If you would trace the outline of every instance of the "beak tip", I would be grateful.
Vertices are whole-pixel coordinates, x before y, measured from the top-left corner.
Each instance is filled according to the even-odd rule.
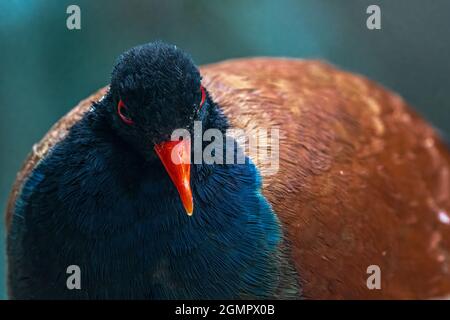
[[[192,203],[189,205],[190,204],[186,205],[185,206],[186,213],[188,216],[192,216],[193,214],[193,207]]]

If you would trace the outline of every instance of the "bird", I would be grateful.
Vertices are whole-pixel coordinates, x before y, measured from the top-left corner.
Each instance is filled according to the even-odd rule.
[[[35,145],[17,176],[9,198],[6,214],[9,298],[15,299],[419,299],[444,297],[450,295],[450,235],[450,153],[444,141],[433,127],[424,120],[398,95],[365,77],[344,71],[322,61],[263,57],[228,60],[197,68],[190,56],[179,47],[161,42],[152,42],[131,49],[121,55],[113,68],[110,84],[81,102],[53,126],[40,142]],[[249,135],[261,128],[279,128],[279,167],[274,171],[271,164],[247,153],[243,164],[192,163],[192,140],[183,138],[171,140],[171,132],[179,127],[192,134],[195,120],[202,124],[202,134],[209,129],[240,129]],[[76,264],[81,269],[81,289],[68,290],[66,267]],[[381,284],[376,288],[368,286],[373,266],[378,268]],[[237,142],[232,148],[234,156],[241,150]],[[178,155],[181,163],[173,163],[172,154]]]

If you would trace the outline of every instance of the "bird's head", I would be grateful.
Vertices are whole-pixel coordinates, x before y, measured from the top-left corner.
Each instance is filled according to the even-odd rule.
[[[191,214],[193,210],[193,203],[190,182],[190,139],[171,141],[171,135],[175,129],[186,129],[191,131],[195,120],[201,120],[202,114],[200,109],[205,108],[206,92],[202,86],[200,73],[190,57],[184,52],[173,45],[169,45],[161,42],[155,42],[132,48],[121,55],[113,69],[110,90],[108,96],[112,117],[113,127],[117,134],[139,154],[147,160],[160,159],[177,189],[187,213]]]

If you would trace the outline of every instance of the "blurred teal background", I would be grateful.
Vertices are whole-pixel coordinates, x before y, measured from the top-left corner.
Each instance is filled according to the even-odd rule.
[[[343,68],[363,74],[400,93],[423,115],[444,132],[450,133],[449,75],[450,71],[450,1],[400,0],[393,1],[335,0],[231,1],[153,1],[119,0],[112,1],[4,0],[0,2],[0,148],[2,155],[0,162],[0,203],[2,210],[6,207],[7,196],[17,171],[32,145],[44,135],[48,128],[80,100],[108,82],[111,68],[117,55],[132,46],[157,39],[174,43],[191,53],[197,63],[202,64],[236,57],[251,56],[283,56],[325,59]],[[366,29],[366,8],[371,4],[380,4],[382,15],[382,29],[373,31]],[[66,27],[66,8],[71,4],[77,4],[81,9],[81,30],[70,31]],[[2,218],[0,225],[0,298],[5,298],[5,264],[4,229]]]

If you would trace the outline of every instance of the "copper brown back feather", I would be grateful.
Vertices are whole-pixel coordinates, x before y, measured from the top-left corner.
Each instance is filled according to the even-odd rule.
[[[418,117],[401,98],[365,78],[341,71],[321,62],[281,59],[256,58],[228,61],[202,67],[203,83],[214,99],[223,109],[234,127],[246,130],[276,127],[280,128],[280,169],[275,175],[262,163],[257,163],[263,177],[263,192],[279,216],[291,243],[293,260],[304,285],[304,294],[310,298],[432,298],[450,294],[450,226],[445,219],[450,213],[450,155],[431,127]],[[36,164],[82,115],[89,107],[92,101],[98,100],[105,92],[105,88],[82,102],[56,124],[34,148],[18,175],[9,200],[6,221],[9,227],[16,197],[25,179]],[[381,267],[381,290],[369,290],[366,285],[367,269],[371,264]]]

